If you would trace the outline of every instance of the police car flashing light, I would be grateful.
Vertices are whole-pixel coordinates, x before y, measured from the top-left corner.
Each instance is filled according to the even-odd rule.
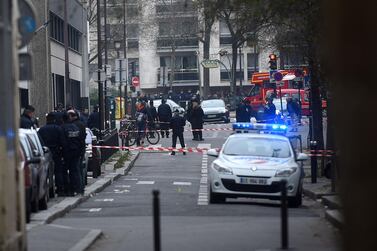
[[[288,129],[286,125],[282,124],[272,124],[254,123],[234,123],[233,126],[233,130],[236,131],[256,131],[266,133],[280,133],[282,134],[286,133],[287,129]]]

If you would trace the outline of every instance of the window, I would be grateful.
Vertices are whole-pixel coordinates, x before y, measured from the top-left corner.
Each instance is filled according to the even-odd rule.
[[[258,72],[259,70],[259,63],[258,59],[259,55],[256,53],[248,53],[247,56],[247,69],[248,75],[251,79],[251,75],[255,72]]]
[[[64,43],[64,22],[61,18],[54,14],[54,13],[50,12],[50,37],[57,41],[61,43]],[[81,38],[82,34],[76,29],[72,26],[68,24],[68,42],[69,48],[78,52],[82,51],[81,50]]]
[[[181,70],[179,69],[186,70],[193,69],[197,69],[197,60],[196,55],[186,55],[182,56],[176,56],[176,60],[175,65],[176,70]],[[171,62],[171,57],[169,56],[163,56],[165,57],[160,57],[160,66],[163,67],[165,66],[170,68]]]
[[[227,54],[229,55],[221,56],[220,59],[223,64],[220,64],[220,68],[221,72],[220,73],[220,77],[222,81],[229,81],[229,79],[231,72],[232,58],[232,54]],[[238,81],[241,77],[242,81],[244,78],[244,71],[243,73],[244,65],[244,56],[242,53],[241,55],[237,54],[237,59],[236,74],[236,78]],[[240,67],[240,56],[241,58],[241,70]]]

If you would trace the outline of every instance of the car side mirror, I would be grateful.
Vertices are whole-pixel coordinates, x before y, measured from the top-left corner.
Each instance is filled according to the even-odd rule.
[[[207,155],[214,157],[218,157],[219,155],[219,151],[218,153],[217,149],[210,149],[207,151]]]
[[[50,149],[48,147],[44,146],[43,147],[43,152],[46,153],[50,152]]]
[[[296,160],[299,161],[304,161],[309,159],[309,156],[307,154],[303,153],[299,153],[297,156]]]
[[[41,162],[41,158],[37,157],[38,158],[32,158],[26,161],[26,164],[40,164]]]
[[[41,155],[41,154],[38,150],[34,149],[36,150],[33,150],[33,155],[36,157],[40,157]]]
[[[97,141],[97,136],[93,135],[92,137],[92,141]]]

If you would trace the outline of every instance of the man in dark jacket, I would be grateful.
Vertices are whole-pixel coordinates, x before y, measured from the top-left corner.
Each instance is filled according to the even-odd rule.
[[[63,146],[65,146],[65,138],[63,130],[60,126],[56,124],[56,118],[53,111],[46,116],[46,125],[40,128],[38,133],[41,137],[47,146],[51,151],[54,163],[54,172],[57,191],[58,196],[65,196],[65,187],[68,183],[68,178],[67,173],[63,171]]]
[[[273,98],[271,97],[269,98],[267,98],[267,103],[265,107],[264,108],[264,118],[266,123],[274,123],[276,116],[276,108],[274,104],[273,103]]]
[[[136,124],[137,129],[138,133],[137,142],[137,146],[142,146],[140,145],[144,144],[144,140],[147,123],[148,116],[148,112],[146,108],[146,103],[144,102],[140,102],[136,104],[136,110],[137,110],[135,114]]]
[[[156,129],[155,124],[157,122],[158,118],[157,110],[154,106],[154,104],[153,100],[150,100],[149,105],[147,108],[148,120],[148,130],[154,130]],[[150,133],[150,137],[154,137],[154,132]]]
[[[96,129],[100,129],[100,120],[99,107],[97,104],[94,108],[93,112],[90,115],[88,119],[87,125],[89,129],[96,128]]]
[[[34,117],[35,108],[33,106],[29,105],[27,106],[26,106],[22,115],[21,114],[20,123],[20,128],[28,129],[32,128],[36,129],[38,127],[37,122]]]
[[[170,127],[172,130],[172,147],[174,148],[176,147],[177,137],[178,137],[182,148],[186,147],[185,146],[183,133],[184,131],[184,127],[186,123],[185,119],[179,115],[179,111],[177,108],[174,112],[174,116],[172,118],[170,123]],[[175,155],[175,151],[173,150],[171,154],[171,155]],[[187,152],[183,152],[183,155],[187,154],[185,153]]]
[[[80,129],[73,122],[73,120],[67,112],[63,117],[64,123],[62,126],[64,133],[66,145],[63,148],[63,155],[65,166],[65,172],[69,171],[69,185],[67,193],[72,196],[76,194],[81,194],[83,191],[81,174],[80,167],[80,160],[82,143],[80,137]]]
[[[193,134],[194,136],[193,140],[203,141],[204,140],[202,134],[203,125],[204,121],[203,120],[204,114],[203,110],[200,105],[198,100],[194,99],[192,102],[192,111],[191,109],[189,120],[191,124],[193,130]]]
[[[238,106],[236,110],[236,121],[239,122],[250,122],[250,119],[253,114],[252,108],[246,100],[243,100]]]
[[[165,99],[161,99],[161,104],[158,108],[158,118],[161,124],[160,126],[161,130],[161,135],[163,139],[165,133],[167,138],[169,137],[169,129],[170,123],[172,116],[172,114],[170,106],[167,104]]]

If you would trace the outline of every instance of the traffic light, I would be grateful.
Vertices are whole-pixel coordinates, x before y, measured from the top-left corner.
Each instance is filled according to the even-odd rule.
[[[277,70],[277,58],[276,54],[270,54],[269,57],[270,70]]]

